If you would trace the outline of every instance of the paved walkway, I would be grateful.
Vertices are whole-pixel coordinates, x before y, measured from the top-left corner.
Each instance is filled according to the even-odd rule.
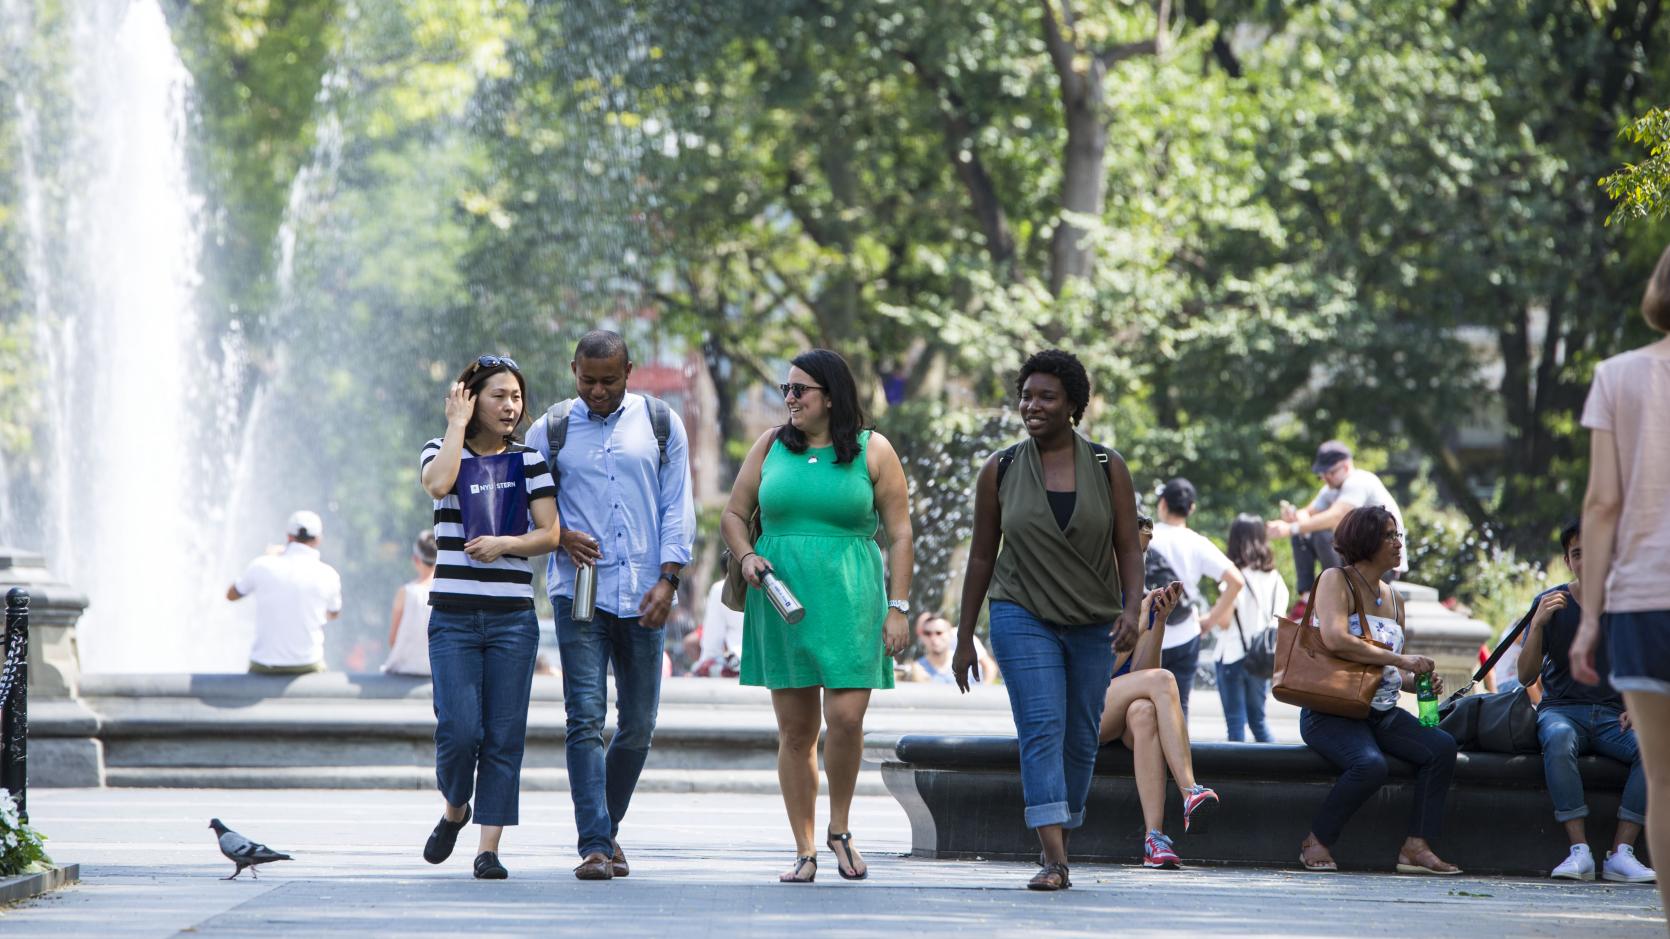
[[[1033,868],[1011,863],[926,861],[907,858],[908,824],[896,803],[884,797],[858,799],[852,825],[873,866],[869,882],[843,883],[827,855],[816,885],[795,888],[770,882],[790,861],[780,802],[764,795],[646,794],[637,801],[621,837],[635,863],[629,880],[582,884],[571,877],[573,830],[569,800],[562,793],[525,793],[522,825],[507,837],[503,857],[513,876],[504,883],[475,882],[468,875],[474,837],[467,831],[453,860],[435,869],[417,858],[436,809],[433,795],[404,791],[37,790],[30,793],[32,815],[56,857],[82,863],[82,885],[0,912],[0,933],[5,939],[186,936],[583,936],[778,937],[794,934],[864,937],[1024,929],[1059,936],[1398,936],[1604,937],[1665,936],[1662,913],[1653,888],[1506,879],[1437,879],[1374,875],[1317,876],[1278,870],[1198,869],[1167,873],[1115,866],[1081,866],[1072,891],[1043,895],[1019,889]],[[219,881],[229,872],[206,826],[211,816],[298,859],[269,865],[260,880]]]

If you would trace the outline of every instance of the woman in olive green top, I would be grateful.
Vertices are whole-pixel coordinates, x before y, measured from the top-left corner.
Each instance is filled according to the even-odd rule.
[[[844,879],[864,879],[868,869],[851,841],[848,816],[862,757],[863,720],[872,689],[894,687],[892,656],[908,643],[908,603],[913,557],[907,487],[901,462],[886,438],[865,428],[854,380],[845,362],[834,352],[814,349],[795,358],[782,388],[790,420],[760,437],[741,467],[722,520],[723,533],[748,582],[757,588],[764,572],[773,571],[806,608],[804,618],[789,625],[758,588],[747,592],[740,682],[770,688],[779,730],[778,774],[796,845],[796,864],[779,879],[789,883],[811,882],[816,874],[814,823],[818,786],[817,743],[821,722],[828,724],[823,758],[829,779],[830,824],[827,840]],[[885,591],[882,558],[875,538],[878,514],[888,542]],[[751,541],[749,521],[758,508],[761,537]]]
[[[1127,467],[1119,454],[1091,443],[1074,431],[1091,396],[1088,376],[1078,358],[1058,349],[1033,354],[1022,367],[1016,386],[1028,439],[990,458],[977,480],[973,539],[963,589],[958,650],[952,665],[959,687],[966,691],[973,662],[973,635],[980,604],[990,596],[990,645],[1005,678],[1018,735],[1026,824],[1039,833],[1044,868],[1027,884],[1031,889],[1058,890],[1070,886],[1066,847],[1068,831],[1082,825],[1096,756],[1103,699],[1111,680],[1116,648],[1127,652],[1137,639],[1137,613],[1143,593],[1143,570],[1135,514],[1135,492]]]

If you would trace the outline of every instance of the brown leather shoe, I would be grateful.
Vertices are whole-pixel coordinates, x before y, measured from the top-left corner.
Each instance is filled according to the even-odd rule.
[[[582,880],[610,880],[614,876],[611,860],[608,856],[599,852],[595,852],[586,856],[581,863],[573,870],[576,878]]]
[[[613,843],[613,852],[611,860],[612,877],[623,878],[629,876],[630,868],[622,850],[617,841]]]

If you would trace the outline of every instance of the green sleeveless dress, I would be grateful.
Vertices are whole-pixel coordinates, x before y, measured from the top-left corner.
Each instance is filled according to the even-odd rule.
[[[860,452],[851,463],[836,465],[834,447],[812,448],[798,455],[774,441],[764,461],[759,496],[761,535],[754,546],[806,608],[804,619],[791,626],[782,619],[761,590],[750,588],[746,597],[740,683],[778,689],[811,687],[848,688],[893,688],[893,663],[882,646],[882,630],[887,610],[882,558],[875,536],[878,522],[874,493],[865,458],[870,433],[860,433]]]

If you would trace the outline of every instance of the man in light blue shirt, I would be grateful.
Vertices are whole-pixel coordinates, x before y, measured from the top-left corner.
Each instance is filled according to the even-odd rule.
[[[617,333],[596,329],[580,339],[571,365],[579,396],[556,405],[532,425],[525,438],[546,457],[557,483],[563,550],[550,554],[547,572],[563,672],[567,723],[565,752],[582,862],[574,871],[581,880],[602,880],[630,873],[616,836],[647,757],[657,715],[663,658],[663,632],[684,565],[689,562],[695,525],[685,429],[679,417],[660,401],[626,391],[632,365],[625,340]],[[596,611],[590,622],[576,622],[572,616],[575,576],[578,565],[596,565]],[[606,712],[606,676],[613,662],[617,696],[617,732],[605,752],[602,733]]]

